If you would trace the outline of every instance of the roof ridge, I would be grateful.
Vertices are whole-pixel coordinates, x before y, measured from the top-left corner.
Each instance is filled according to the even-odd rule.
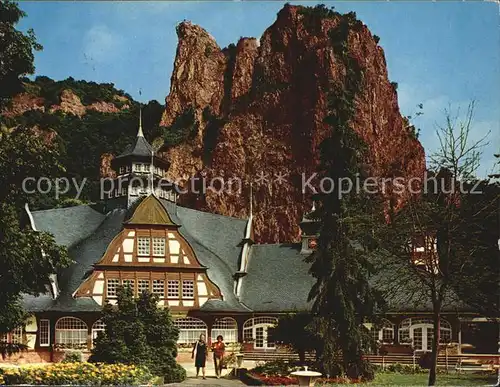
[[[242,218],[231,216],[219,214],[192,208],[187,207],[179,205],[174,203],[176,205],[181,208],[205,214],[212,215],[210,216],[225,218],[234,220],[238,220],[247,222],[249,218]]]
[[[59,207],[41,210],[34,210],[30,212],[34,213],[51,212],[53,212],[65,210],[72,209],[76,208],[87,207],[91,209],[95,212],[103,215],[104,216],[102,213],[92,208],[90,204],[80,204],[80,205],[64,207]]]
[[[300,242],[278,242],[276,243],[255,243],[250,247],[263,246],[285,246],[283,245],[290,246],[300,244]]]

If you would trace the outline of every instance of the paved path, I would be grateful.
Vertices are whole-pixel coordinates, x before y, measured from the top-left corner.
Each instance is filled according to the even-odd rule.
[[[224,369],[222,372],[222,376],[219,380],[215,376],[215,371],[214,367],[213,362],[207,360],[206,367],[206,374],[207,378],[204,380],[201,375],[201,370],[198,378],[196,378],[196,369],[194,366],[193,362],[187,363],[180,363],[180,365],[186,369],[188,379],[183,382],[178,384],[172,384],[172,386],[183,386],[181,387],[202,385],[207,386],[244,386],[244,383],[237,379],[232,379],[227,377],[227,375],[231,370]]]
[[[173,384],[170,386],[177,386],[181,387],[202,385],[205,386],[215,386],[213,387],[222,386],[245,386],[240,380],[236,379],[230,379],[222,378],[218,379],[214,377],[208,377],[204,381],[200,376],[198,379],[194,378],[189,378],[183,382],[178,384]]]

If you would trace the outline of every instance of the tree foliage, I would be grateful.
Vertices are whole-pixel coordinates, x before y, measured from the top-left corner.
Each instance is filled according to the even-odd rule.
[[[144,292],[135,300],[129,287],[120,287],[118,291],[116,307],[108,303],[104,306],[102,320],[105,325],[105,331],[99,333],[95,341],[89,361],[96,362],[134,364],[140,366],[146,366],[154,374],[165,378],[164,383],[180,382],[185,378],[185,370],[176,363],[177,349],[176,344],[179,334],[178,328],[175,327],[168,308],[161,308],[157,306],[158,298],[148,292]]]
[[[58,161],[58,152],[57,147],[47,147],[42,137],[37,135],[31,130],[21,127],[11,132],[0,132],[0,264],[2,271],[0,278],[0,333],[9,332],[23,323],[26,316],[21,304],[21,294],[28,294],[36,295],[46,292],[49,281],[49,276],[61,268],[67,266],[70,262],[65,249],[57,246],[52,236],[46,233],[33,231],[25,221],[24,204],[34,199],[22,190],[23,180],[27,177],[52,177],[62,169]],[[0,351],[3,353],[13,351],[8,346],[2,345]]]
[[[457,303],[460,295],[463,301],[485,306],[479,299],[489,294],[484,300],[494,299],[492,288],[498,289],[498,255],[496,243],[498,239],[498,220],[494,221],[498,204],[498,188],[489,187],[487,183],[478,184],[488,191],[487,196],[475,186],[474,172],[477,167],[484,139],[471,143],[470,136],[473,108],[471,103],[465,119],[457,124],[448,111],[444,126],[438,127],[437,135],[440,140],[440,149],[430,157],[433,170],[420,196],[411,198],[403,210],[392,214],[391,223],[385,233],[385,244],[390,256],[385,258],[385,272],[393,274],[385,279],[390,286],[389,292],[404,290],[409,299],[402,302],[423,302],[431,306],[433,311],[434,330],[431,364],[429,375],[429,385],[435,385],[437,360],[440,338],[440,316],[444,306]],[[478,285],[476,292],[481,289],[486,293],[471,297],[466,294],[472,284]],[[416,255],[414,245],[426,247],[426,254]],[[482,308],[491,312],[493,308]]]
[[[324,343],[322,357],[325,374],[334,375],[338,372],[338,366],[334,359],[341,353],[342,359],[342,372],[353,378],[373,379],[373,372],[367,363],[363,361],[363,334],[362,322],[367,318],[371,319],[376,310],[383,307],[383,301],[379,293],[370,285],[370,278],[375,272],[370,259],[377,249],[377,243],[373,231],[375,225],[384,222],[379,200],[376,196],[369,197],[354,189],[347,190],[341,183],[349,180],[352,184],[366,172],[363,167],[365,145],[352,128],[351,123],[355,109],[354,102],[363,76],[360,67],[354,58],[349,55],[347,44],[349,29],[358,23],[352,20],[353,15],[344,15],[337,27],[329,32],[333,50],[346,67],[346,76],[342,84],[334,85],[329,97],[329,113],[325,121],[331,128],[331,134],[320,146],[321,163],[319,172],[323,178],[329,178],[333,183],[331,189],[317,195],[319,205],[315,218],[321,219],[321,224],[317,250],[307,260],[312,263],[310,271],[316,281],[308,297],[313,301],[313,313],[317,317],[316,328]]]
[[[93,110],[89,110],[81,117],[60,112],[50,113],[37,110],[27,111],[21,116],[5,119],[6,127],[15,127],[19,125],[29,127],[37,126],[40,130],[57,134],[50,143],[58,148],[59,155],[57,161],[61,168],[57,176],[75,180],[80,185],[85,177],[86,180],[82,194],[78,199],[82,202],[98,202],[100,198],[99,186],[101,159],[102,154],[109,154],[118,155],[124,151],[128,145],[135,142],[138,128],[139,104],[131,99],[129,108],[116,113],[105,113]],[[152,140],[163,136],[163,130],[158,126],[164,107],[156,101],[151,101],[142,107],[143,127],[145,136]],[[76,193],[76,188],[72,184],[70,191],[59,198],[55,198],[52,191],[50,195],[38,196],[36,202],[32,203],[35,209],[43,209],[66,205],[73,205]],[[59,95],[65,87],[86,89],[92,99],[100,96],[97,91],[99,87],[83,81],[67,81],[56,82],[46,78],[43,82],[37,81],[41,85],[46,83],[58,85],[53,91],[55,95]],[[119,90],[113,89],[109,94],[118,95]]]
[[[194,138],[198,132],[199,126],[199,122],[195,116],[195,109],[191,106],[186,109],[179,115],[175,118],[174,122],[170,126],[163,128],[164,138],[166,147],[171,147],[187,141]]]
[[[316,351],[317,354],[321,352],[321,339],[314,331],[311,326],[313,319],[312,314],[305,312],[291,313],[281,317],[280,318],[277,325],[272,328],[272,336],[274,341],[289,345],[298,353],[300,362],[305,363],[305,358],[306,352]]]
[[[4,106],[8,99],[21,90],[22,83],[20,77],[35,72],[33,51],[42,49],[41,45],[37,43],[34,32],[31,28],[25,34],[15,28],[16,24],[26,15],[18,6],[16,3],[10,0],[0,1],[0,51],[2,54],[0,62],[0,111]]]

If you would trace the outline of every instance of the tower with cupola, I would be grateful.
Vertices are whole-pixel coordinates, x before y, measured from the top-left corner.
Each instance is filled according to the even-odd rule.
[[[144,137],[142,126],[142,113],[139,119],[139,127],[135,142],[126,148],[125,151],[111,161],[111,167],[115,173],[115,177],[103,184],[103,191],[106,192],[106,209],[107,211],[117,208],[129,208],[138,198],[146,196],[152,193],[159,198],[166,199],[175,202],[177,198],[177,192],[175,184],[166,178],[166,174],[170,164],[165,160],[159,157],[150,143]]]

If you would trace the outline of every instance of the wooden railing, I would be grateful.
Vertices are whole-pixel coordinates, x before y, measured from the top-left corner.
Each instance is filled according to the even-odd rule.
[[[465,367],[471,368],[473,364],[478,365],[478,369],[493,368],[498,368],[500,363],[500,355],[474,354],[464,354],[460,355],[438,355],[438,367],[444,367],[455,368],[458,370]],[[244,352],[244,359],[252,361],[268,361],[279,360],[298,361],[299,357],[296,353],[277,350],[275,351],[252,351]],[[421,355],[417,353],[415,356],[411,355],[404,355],[400,354],[383,356],[379,355],[366,355],[365,358],[374,364],[380,365],[399,364],[410,365],[417,364]],[[306,353],[306,360],[310,361],[315,360],[315,353]]]

